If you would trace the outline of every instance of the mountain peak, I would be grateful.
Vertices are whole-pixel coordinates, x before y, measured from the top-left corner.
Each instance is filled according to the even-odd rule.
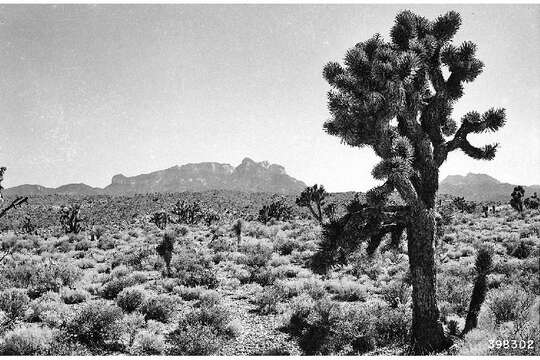
[[[82,183],[64,185],[57,188],[45,188],[38,185],[23,185],[7,190],[7,193],[20,195],[27,194],[95,194],[100,193],[117,195],[124,194],[163,192],[195,192],[211,190],[228,190],[250,192],[262,192],[287,194],[300,192],[306,187],[305,183],[287,175],[283,166],[275,164],[271,164],[267,161],[257,162],[246,156],[236,168],[228,164],[213,162],[190,163],[144,174],[133,176],[126,176],[122,174],[117,174],[112,177],[111,184],[103,189],[93,188]]]
[[[498,180],[486,174],[469,173],[465,176],[459,175],[451,175],[446,177],[440,184],[438,193],[464,197],[469,200],[478,201],[493,201],[506,202],[508,201],[514,185],[506,183],[502,183]],[[540,188],[537,184],[530,186],[525,186],[526,194],[531,194]]]
[[[114,194],[131,193],[162,192],[203,191],[210,190],[230,190],[254,192],[291,193],[300,192],[306,185],[302,182],[295,179],[286,174],[285,169],[281,165],[271,164],[267,161],[257,162],[246,156],[236,168],[231,165],[213,162],[191,163],[173,167],[168,169],[131,177],[120,175],[113,177],[111,184],[105,188],[105,192]]]

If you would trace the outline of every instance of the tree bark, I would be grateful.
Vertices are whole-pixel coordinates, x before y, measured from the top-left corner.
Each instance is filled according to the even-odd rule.
[[[409,261],[413,290],[412,294],[413,306],[413,314],[411,334],[411,352],[418,355],[423,355],[441,351],[449,346],[449,342],[444,334],[442,325],[439,321],[439,312],[436,299],[436,270],[434,258],[435,221],[433,211],[422,207],[412,208],[411,220],[407,228],[408,249]]]

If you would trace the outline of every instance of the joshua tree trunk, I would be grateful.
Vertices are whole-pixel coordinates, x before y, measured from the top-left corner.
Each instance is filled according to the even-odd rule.
[[[435,221],[432,211],[425,209],[413,209],[410,223],[407,229],[408,251],[413,290],[412,294],[413,306],[413,320],[411,332],[412,344],[411,352],[415,354],[425,354],[442,350],[448,346],[448,341],[444,335],[443,329],[439,319],[439,313],[436,300],[436,269],[434,261],[434,251]]]

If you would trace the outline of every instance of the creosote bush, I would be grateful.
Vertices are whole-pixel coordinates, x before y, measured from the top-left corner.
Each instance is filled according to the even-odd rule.
[[[141,288],[135,287],[126,287],[117,295],[116,300],[117,305],[125,312],[130,313],[136,310],[145,302],[147,295],[145,290]]]
[[[90,301],[85,304],[66,325],[64,331],[68,337],[90,348],[103,348],[107,346],[111,346],[118,342],[122,334],[122,330],[120,323],[123,314],[121,309],[115,305],[111,305],[101,299],[97,301]]]

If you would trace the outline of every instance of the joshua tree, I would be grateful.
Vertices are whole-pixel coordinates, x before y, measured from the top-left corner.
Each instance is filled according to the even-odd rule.
[[[462,337],[468,332],[476,327],[478,316],[481,306],[485,299],[487,290],[488,290],[486,278],[492,269],[493,257],[493,248],[484,247],[479,250],[476,258],[475,267],[477,273],[466,321],[465,326],[461,335]]]
[[[395,231],[398,222],[404,223],[407,235],[410,270],[413,289],[413,315],[411,335],[411,351],[416,354],[438,351],[450,345],[439,320],[439,312],[436,301],[436,272],[434,260],[435,214],[434,208],[439,179],[439,169],[451,151],[460,150],[472,158],[489,160],[494,158],[498,144],[476,147],[467,139],[468,135],[498,130],[505,122],[505,109],[491,109],[482,114],[472,111],[463,116],[459,128],[451,116],[453,105],[463,94],[465,83],[473,81],[482,71],[483,63],[475,57],[476,45],[468,41],[456,47],[450,43],[461,24],[461,16],[454,10],[431,21],[406,10],[397,15],[390,33],[391,41],[387,42],[379,34],[347,51],[343,66],[333,61],[324,67],[324,76],[333,89],[328,93],[328,106],[332,117],[323,126],[328,134],[340,137],[345,144],[356,147],[371,146],[381,160],[372,171],[373,177],[385,183],[367,192],[366,207],[356,211],[364,221],[369,212],[372,219],[367,221],[371,240],[377,242],[383,234]],[[398,209],[386,208],[387,198],[395,189],[406,205]],[[449,76],[445,78],[443,68],[448,70]],[[384,222],[377,214],[385,214]]]
[[[233,224],[232,229],[236,235],[237,241],[237,246],[239,246],[241,242],[242,236],[242,232],[244,227],[244,223],[242,219],[239,219]]]
[[[0,211],[0,218],[4,216],[8,211],[17,207],[25,203],[27,203],[28,199],[28,197],[16,197],[8,206]],[[4,174],[7,169],[8,168],[3,166],[1,167],[0,168],[0,204],[4,202],[4,199],[2,194],[2,190],[4,189],[1,184],[4,179]]]
[[[538,209],[540,205],[540,200],[538,197],[536,192],[534,192],[534,193],[530,198],[526,198],[523,202],[523,205],[528,208],[531,209]]]
[[[323,223],[323,212],[322,208],[325,199],[328,194],[325,190],[323,185],[319,186],[316,184],[311,187],[304,189],[300,195],[296,200],[296,204],[301,207],[307,207],[310,211],[313,216],[319,223]]]
[[[177,223],[194,224],[198,223],[204,216],[203,210],[198,202],[189,203],[179,200],[173,207],[171,213],[177,216]]]
[[[168,214],[163,210],[161,210],[154,213],[153,214],[150,220],[150,222],[154,223],[158,228],[164,230],[170,220],[170,218]]]
[[[62,207],[60,214],[60,222],[65,233],[79,233],[82,228],[81,224],[82,220],[80,217],[80,205],[74,203],[74,205]]]
[[[516,186],[511,194],[511,196],[510,205],[516,210],[521,213],[523,210],[523,199],[525,191],[523,187],[521,186]]]
[[[171,277],[170,263],[172,258],[172,254],[174,249],[175,237],[175,233],[172,231],[168,231],[164,233],[161,243],[156,247],[157,253],[162,257],[164,261],[166,266],[167,276]]]
[[[283,221],[288,220],[292,218],[292,210],[290,206],[285,203],[284,199],[279,199],[272,201],[269,205],[264,205],[259,211],[258,221],[266,224],[272,219]]]

